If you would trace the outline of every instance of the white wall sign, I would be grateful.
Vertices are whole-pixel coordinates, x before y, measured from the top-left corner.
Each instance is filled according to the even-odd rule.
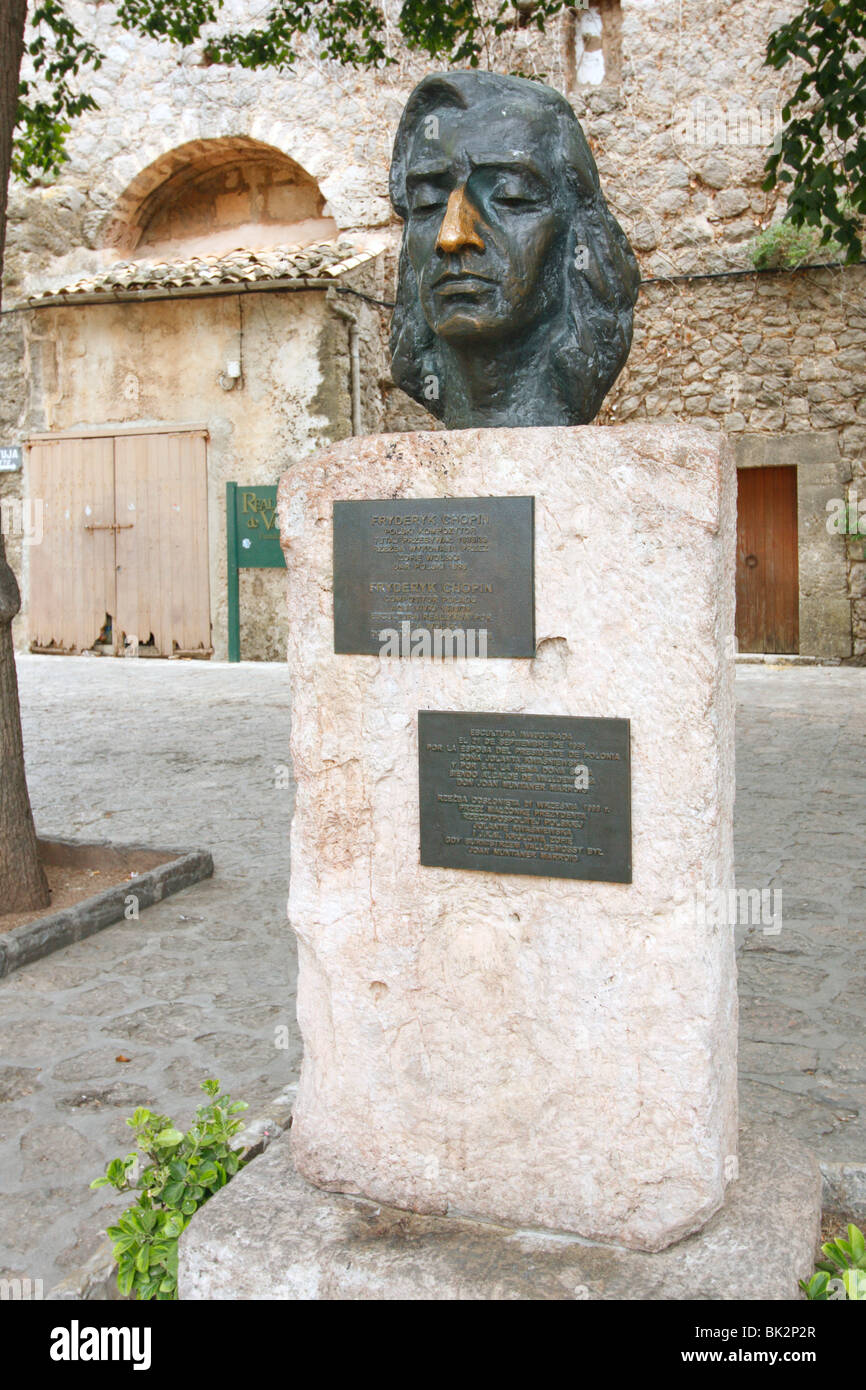
[[[0,445],[0,472],[6,472],[19,471],[22,466],[22,450],[20,445]]]

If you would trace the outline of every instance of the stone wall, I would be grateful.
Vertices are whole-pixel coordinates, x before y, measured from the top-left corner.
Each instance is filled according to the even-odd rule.
[[[332,313],[324,290],[267,294],[230,294],[207,298],[40,309],[26,316],[26,350],[32,376],[42,384],[31,417],[31,431],[73,430],[95,424],[170,423],[207,426],[210,586],[215,659],[225,659],[227,650],[227,585],[225,483],[273,484],[286,469],[327,442],[352,434],[348,324]],[[253,570],[241,573],[241,654],[246,659],[284,659],[286,635],[282,572]],[[369,352],[362,360],[362,426],[372,434],[379,429],[379,360]],[[216,384],[229,356],[240,358],[244,376],[234,390],[222,392]],[[369,295],[382,288],[375,261],[346,278]],[[376,312],[363,299],[351,298],[367,341],[378,341],[370,327]],[[18,621],[21,641],[27,608]]]
[[[699,6],[668,0],[593,0],[588,11],[565,13],[541,36],[532,28],[516,29],[493,44],[493,66],[539,76],[568,95],[594,149],[606,195],[635,246],[645,277],[696,276],[749,268],[748,241],[782,211],[782,201],[760,189],[766,155],[794,80],[762,66],[767,35],[799,8],[799,0],[703,0]],[[110,246],[118,208],[152,171],[192,142],[254,142],[294,160],[328,200],[321,213],[360,244],[386,247],[385,299],[393,296],[393,260],[399,232],[387,198],[387,172],[394,130],[409,90],[432,64],[402,49],[395,29],[388,37],[394,65],[368,74],[323,62],[304,44],[296,67],[281,74],[206,66],[199,45],[183,51],[123,33],[112,24],[113,7],[90,0],[68,0],[74,21],[100,44],[106,60],[89,85],[102,108],[77,120],[69,142],[71,159],[57,181],[29,190],[12,187],[7,274],[10,299],[96,271],[118,253]],[[862,474],[863,315],[857,309],[863,271],[647,284],[639,301],[633,358],[600,419],[676,418],[761,436],[809,429],[834,430],[853,479]],[[386,367],[387,312],[368,306],[366,349],[371,363],[365,388],[364,429],[429,427],[431,418],[392,386]],[[29,371],[19,316],[4,319],[0,352],[10,367],[0,418],[1,442],[11,442],[33,425],[22,377]],[[851,562],[856,651],[866,653],[865,579],[859,552]],[[257,10],[251,0],[230,0],[222,14],[230,24]],[[346,361],[321,364],[324,377],[346,379]],[[31,378],[34,399],[42,388]]]
[[[554,20],[544,36],[527,27],[494,44],[494,67],[536,75],[568,94],[593,146],[607,195],[641,254],[645,274],[675,273],[745,264],[743,244],[772,213],[777,200],[759,189],[765,153],[786,87],[777,73],[761,66],[766,37],[797,7],[796,0],[707,0],[687,7],[676,0],[604,0],[588,13]],[[435,65],[402,49],[392,35],[393,66],[368,74],[320,61],[306,44],[294,69],[279,73],[207,66],[199,45],[184,51],[125,33],[113,25],[114,8],[91,0],[68,0],[71,17],[101,46],[105,61],[87,84],[102,108],[79,118],[69,138],[70,161],[56,183],[28,191],[13,187],[7,274],[12,289],[104,263],[104,240],[115,206],[135,179],[169,152],[197,140],[250,138],[284,153],[317,182],[341,231],[396,230],[387,195],[387,173],[393,136],[403,104],[416,80]],[[251,0],[230,0],[222,13],[229,22],[260,9]]]
[[[601,424],[640,419],[690,419],[711,430],[725,429],[735,443],[739,465],[786,463],[798,466],[801,591],[801,650],[815,656],[866,656],[866,570],[863,541],[827,532],[828,502],[846,497],[850,485],[866,496],[866,267],[857,267],[753,274],[718,279],[644,283],[637,305],[633,353],[598,417]],[[846,544],[849,555],[847,595],[845,583]]]

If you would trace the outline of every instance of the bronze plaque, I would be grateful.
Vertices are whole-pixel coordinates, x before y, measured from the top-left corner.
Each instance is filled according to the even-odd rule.
[[[610,718],[422,711],[418,713],[421,865],[623,883],[631,883],[630,721]]]
[[[534,657],[535,651],[534,582],[534,501],[533,497],[465,499],[390,499],[379,501],[335,501],[333,509],[334,649],[336,653],[393,656],[443,656]]]

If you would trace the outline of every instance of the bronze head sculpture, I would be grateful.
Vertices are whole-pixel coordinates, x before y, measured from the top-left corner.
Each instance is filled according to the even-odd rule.
[[[572,108],[557,91],[532,81],[488,72],[460,71],[426,77],[411,94],[397,130],[390,175],[391,201],[405,222],[391,335],[392,373],[397,384],[450,427],[584,424],[592,420],[629,354],[639,271],[628,240],[603,199],[594,159]]]

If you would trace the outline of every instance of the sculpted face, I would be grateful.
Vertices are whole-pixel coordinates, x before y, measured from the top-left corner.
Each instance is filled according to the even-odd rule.
[[[422,312],[433,333],[456,346],[522,334],[554,314],[563,297],[562,256],[552,254],[568,233],[568,219],[544,151],[556,149],[555,119],[547,110],[516,109],[500,97],[463,110],[445,106],[417,126],[409,150],[406,181],[408,212],[406,248],[416,275]]]
[[[578,425],[592,420],[628,355],[640,272],[626,237],[604,201],[592,153],[569,102],[553,89],[526,79],[483,71],[459,71],[425,76],[409,97],[397,130],[390,173],[391,200],[404,225],[391,334],[393,381],[450,428]]]

